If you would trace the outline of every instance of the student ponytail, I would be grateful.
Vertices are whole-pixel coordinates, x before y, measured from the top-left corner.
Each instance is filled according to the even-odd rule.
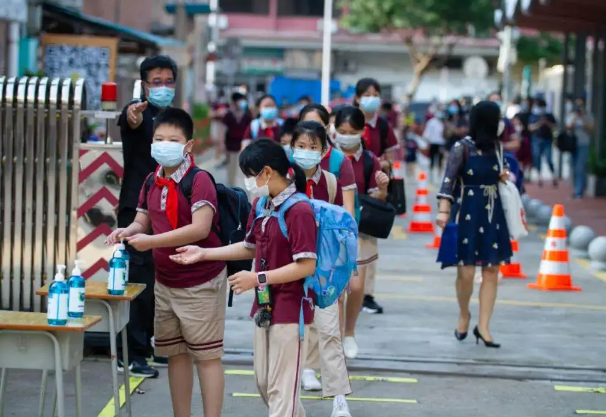
[[[239,166],[244,175],[249,176],[256,176],[262,171],[264,167],[270,167],[282,177],[287,179],[295,183],[298,192],[306,193],[306,175],[302,168],[295,163],[291,163],[282,146],[273,140],[266,138],[259,138],[246,147],[241,153],[239,159]]]

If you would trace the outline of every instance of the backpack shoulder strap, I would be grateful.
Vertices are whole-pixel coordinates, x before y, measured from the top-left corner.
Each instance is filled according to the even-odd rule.
[[[334,204],[337,192],[337,179],[335,175],[330,172],[324,171],[322,171],[326,179],[329,198],[329,202],[330,204]]]
[[[194,165],[190,169],[182,179],[179,183],[179,186],[182,193],[186,198],[191,207],[192,201],[191,202],[192,195],[193,182],[197,173],[204,171],[208,174],[216,188],[216,184],[211,174],[203,170]]]
[[[330,154],[329,161],[329,171],[338,178],[339,178],[341,167],[345,156],[343,152],[333,147]]]
[[[363,164],[364,172],[365,190],[361,191],[365,194],[369,187],[371,179],[373,169],[374,165],[374,159],[372,153],[367,150],[363,150]]]
[[[388,122],[383,118],[378,116],[377,121],[377,122],[379,126],[380,134],[380,146],[381,154],[383,154],[387,148],[387,141],[389,134],[389,129],[391,128]]]
[[[148,210],[148,208],[147,199],[151,188],[154,184],[155,180],[154,178],[155,174],[155,170],[154,172],[150,173],[147,177],[144,184],[145,190],[145,197],[143,209]]]
[[[256,118],[252,120],[250,125],[251,133],[251,139],[255,140],[258,136],[260,128],[260,120],[257,118]]]
[[[297,203],[305,201],[311,204],[309,199],[306,195],[297,192],[290,197],[283,203],[281,205],[278,211],[278,221],[282,232],[285,238],[288,239],[287,226],[286,227],[285,216],[286,212]]]

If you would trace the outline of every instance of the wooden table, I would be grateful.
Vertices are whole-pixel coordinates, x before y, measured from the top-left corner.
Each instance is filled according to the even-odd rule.
[[[2,379],[0,383],[0,417],[2,417],[7,385],[8,369],[29,369],[42,370],[45,375],[51,370],[55,370],[56,386],[56,392],[58,400],[58,417],[65,417],[65,397],[63,379],[63,372],[75,369],[76,417],[82,417],[81,386],[81,375],[80,364],[83,358],[83,352],[84,332],[101,321],[103,317],[97,316],[86,316],[77,322],[69,322],[64,326],[52,326],[48,324],[46,313],[40,313],[5,311],[0,311],[0,368],[2,368]],[[46,384],[42,386],[41,398],[44,398]],[[39,415],[43,412],[44,403],[42,400]]]
[[[111,295],[107,293],[107,282],[95,281],[86,281],[85,294],[85,315],[96,315],[101,316],[103,320],[87,331],[94,332],[104,332],[109,333],[110,343],[111,366],[115,412],[115,416],[120,416],[120,406],[117,364],[117,351],[116,340],[117,334],[121,331],[122,339],[122,345],[125,393],[125,403],[128,416],[132,417],[130,394],[130,381],[127,336],[127,325],[129,321],[130,303],[146,288],[145,284],[129,283],[126,287],[123,295]],[[49,284],[37,290],[37,295],[48,296]],[[43,385],[47,375],[43,374]]]

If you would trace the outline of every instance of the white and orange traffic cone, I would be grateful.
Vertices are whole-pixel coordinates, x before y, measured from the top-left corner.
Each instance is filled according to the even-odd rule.
[[[410,233],[434,233],[434,227],[432,219],[432,213],[431,206],[427,201],[429,193],[427,186],[427,175],[425,172],[421,172],[418,178],[419,184],[416,193],[416,200],[412,212],[412,217],[408,231]]]
[[[528,276],[522,272],[521,264],[517,261],[516,257],[516,253],[519,252],[519,242],[516,240],[512,240],[511,243],[513,255],[510,264],[505,264],[500,266],[500,271],[503,277],[509,279],[524,279]]]
[[[431,243],[426,244],[426,248],[431,249],[439,249],[441,244],[442,228],[438,226],[435,227],[435,232],[433,242]]]
[[[546,291],[580,291],[581,287],[573,287],[569,261],[569,253],[566,245],[567,235],[564,217],[564,207],[559,204],[554,206],[553,211],[548,230],[538,276],[536,283],[527,284],[528,288]]]

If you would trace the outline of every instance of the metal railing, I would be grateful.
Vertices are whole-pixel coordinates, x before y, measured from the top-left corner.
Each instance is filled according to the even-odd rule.
[[[76,255],[80,143],[82,131],[80,113],[86,102],[84,80],[39,78],[33,77],[11,78],[0,76],[0,239],[0,309],[39,311],[43,308],[40,297],[34,294],[47,280],[54,279],[55,265],[71,263]]]

